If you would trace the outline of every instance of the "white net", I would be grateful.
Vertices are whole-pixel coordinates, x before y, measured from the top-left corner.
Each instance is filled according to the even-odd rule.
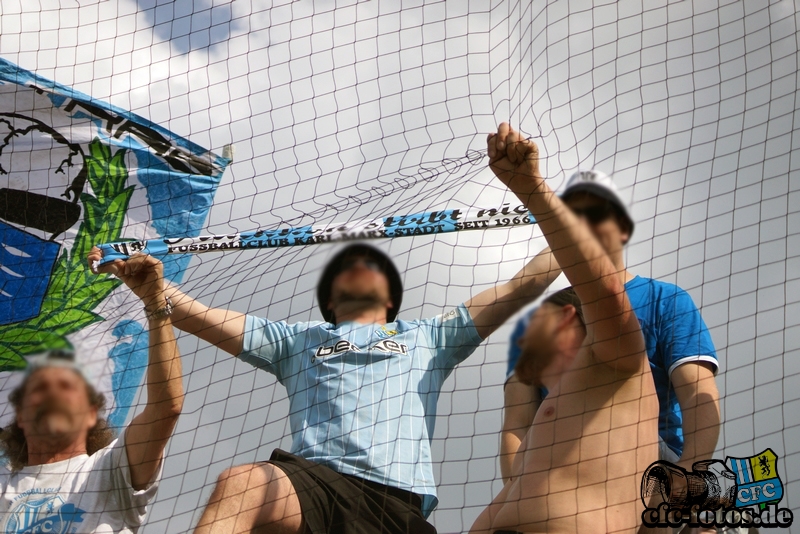
[[[225,171],[202,231],[217,234],[288,225],[299,226],[471,206],[490,207],[513,201],[487,168],[485,137],[503,119],[535,138],[544,156],[543,171],[555,189],[576,169],[597,167],[612,176],[631,206],[638,227],[625,257],[631,272],[678,284],[691,294],[710,329],[719,356],[722,427],[716,457],[748,457],[769,447],[778,455],[786,508],[800,509],[800,318],[800,160],[797,119],[798,53],[796,4],[790,1],[690,2],[504,1],[484,2],[288,1],[284,2],[119,0],[75,2],[0,0],[0,56],[24,68],[140,115],[216,153],[232,142],[236,159]],[[227,466],[267,459],[273,447],[290,448],[287,394],[273,377],[185,335],[180,338],[187,392],[185,409],[169,447],[163,482],[143,532],[183,532],[195,525],[218,475]],[[440,398],[433,449],[440,504],[430,519],[440,532],[464,532],[502,486],[497,457],[510,323],[501,328],[452,374]],[[546,243],[537,229],[527,228],[393,239],[379,244],[397,261],[406,287],[401,319],[431,317],[510,277]],[[315,300],[316,282],[333,247],[312,246],[191,257],[182,288],[204,303],[289,322],[321,319]],[[102,373],[109,382],[115,367],[107,365]]]

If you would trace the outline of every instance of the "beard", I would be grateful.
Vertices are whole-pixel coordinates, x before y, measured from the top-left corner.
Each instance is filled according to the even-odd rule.
[[[53,437],[66,435],[72,432],[75,425],[75,415],[63,407],[63,405],[54,399],[44,400],[38,407],[34,415],[34,426],[40,434]]]
[[[334,299],[337,305],[347,304],[353,307],[358,307],[369,308],[379,306],[386,306],[389,302],[375,289],[367,289],[362,291],[346,290],[338,291]]]

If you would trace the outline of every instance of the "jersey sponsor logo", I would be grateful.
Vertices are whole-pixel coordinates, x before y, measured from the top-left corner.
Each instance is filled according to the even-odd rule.
[[[378,350],[384,352],[388,352],[400,354],[408,354],[408,345],[398,343],[390,339],[386,339],[371,347],[371,350]]]
[[[359,351],[358,347],[346,340],[342,340],[331,346],[322,346],[318,347],[312,360],[321,359],[333,355],[351,351]]]
[[[5,520],[1,531],[5,534],[39,533],[68,534],[75,533],[79,529],[73,523],[82,523],[85,510],[80,509],[71,503],[67,503],[57,494],[48,494],[44,495],[32,492],[19,498],[5,515]]]
[[[458,314],[458,310],[457,309],[453,309],[453,310],[439,316],[439,319],[440,317],[442,323],[452,320],[457,318]]]
[[[341,340],[331,346],[319,346],[315,352],[312,362],[331,356],[347,352],[358,352],[362,349],[347,340]],[[385,339],[371,346],[369,350],[377,350],[383,352],[401,354],[408,354],[410,348],[405,344],[399,343],[390,339]]]

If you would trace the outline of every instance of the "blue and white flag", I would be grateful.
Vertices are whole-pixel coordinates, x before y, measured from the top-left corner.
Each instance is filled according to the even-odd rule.
[[[0,58],[0,371],[9,371],[0,382],[1,424],[14,415],[6,400],[8,392],[19,382],[16,371],[26,368],[26,357],[51,349],[74,349],[78,360],[112,401],[109,421],[115,427],[124,423],[146,368],[148,339],[140,302],[116,279],[90,273],[85,258],[92,245],[113,241],[200,235],[223,173],[229,161],[143,118],[36,75]],[[179,283],[190,258],[177,256],[164,263],[168,280]]]

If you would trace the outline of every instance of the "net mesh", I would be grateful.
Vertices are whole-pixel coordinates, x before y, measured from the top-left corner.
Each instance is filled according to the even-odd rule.
[[[389,2],[121,0],[75,2],[0,0],[0,47],[2,58],[142,116],[215,151],[232,142],[237,152],[216,193],[204,230],[217,234],[263,228],[372,218],[462,206],[497,206],[511,199],[486,167],[485,136],[505,119],[536,140],[543,154],[543,171],[555,189],[577,168],[598,168],[611,175],[631,206],[637,229],[625,255],[629,271],[680,285],[691,294],[710,329],[721,364],[717,375],[723,424],[715,458],[751,456],[769,447],[778,455],[786,508],[800,509],[800,216],[800,162],[797,133],[798,41],[796,5],[790,0],[734,2],[561,0],[549,2]],[[274,378],[185,335],[180,337],[187,391],[184,413],[169,447],[163,482],[143,532],[183,532],[195,524],[220,471],[233,465],[266,459],[274,447],[291,448],[286,393]],[[509,325],[502,327],[453,373],[440,396],[433,451],[440,504],[430,519],[440,532],[464,531],[503,486],[497,461]],[[545,244],[539,230],[518,229],[394,239],[380,245],[396,260],[406,287],[401,319],[431,317],[510,277]],[[207,304],[290,322],[321,319],[314,299],[316,282],[332,248],[317,246],[191,257],[182,288]]]

